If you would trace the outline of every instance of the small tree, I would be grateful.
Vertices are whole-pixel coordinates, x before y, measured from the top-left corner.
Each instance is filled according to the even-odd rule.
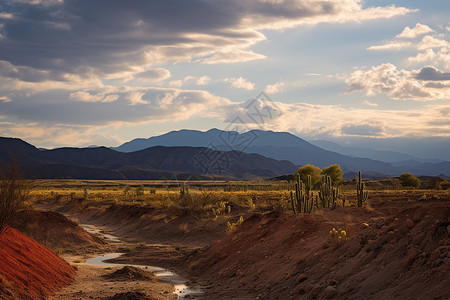
[[[17,211],[21,208],[28,197],[29,193],[31,187],[29,183],[24,180],[17,164],[15,160],[11,160],[10,164],[1,164],[0,167],[0,235],[4,233],[7,228],[7,226],[15,217]]]
[[[322,171],[322,175],[326,175],[330,176],[333,186],[338,186],[342,183],[343,179],[343,172],[338,164],[335,164],[328,167],[323,168]]]
[[[400,177],[401,185],[405,187],[408,187],[419,188],[421,184],[421,180],[409,173],[402,173]]]
[[[299,168],[297,172],[294,173],[294,179],[297,173],[298,174],[303,182],[307,182],[307,176],[310,175],[311,177],[312,184],[311,184],[314,188],[318,188],[320,185],[322,179],[321,174],[321,169],[310,164],[307,165]]]

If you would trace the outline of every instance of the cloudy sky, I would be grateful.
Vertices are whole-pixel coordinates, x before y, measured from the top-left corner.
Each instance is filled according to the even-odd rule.
[[[415,1],[359,0],[134,0],[1,0],[0,5],[0,136],[18,137],[40,147],[101,145],[114,146],[138,137],[148,137],[183,128],[205,130],[212,128],[229,129],[237,124],[242,127],[291,132],[303,138],[344,140],[353,137],[385,139],[431,137],[450,139],[450,2],[446,0]],[[265,115],[264,119],[251,111]]]

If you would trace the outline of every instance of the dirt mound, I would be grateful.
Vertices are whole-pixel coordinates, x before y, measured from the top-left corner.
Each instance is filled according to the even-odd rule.
[[[0,299],[45,299],[46,296],[72,281],[75,272],[74,268],[49,249],[24,235],[13,228],[8,228],[6,232],[0,236]]]
[[[167,208],[156,208],[148,206],[138,205],[115,204],[113,205],[96,207],[94,206],[87,207],[82,213],[78,213],[77,210],[70,210],[66,213],[72,213],[85,222],[90,223],[105,225],[109,227],[123,240],[130,242],[136,242],[159,243],[163,244],[174,243],[185,246],[206,246],[219,239],[225,235],[227,221],[232,221],[238,219],[240,215],[244,215],[249,214],[237,208],[232,210],[231,214],[224,215],[220,215],[218,219],[210,223],[210,219],[206,222],[200,219],[190,215],[179,215]]]
[[[126,266],[121,269],[117,270],[111,274],[105,275],[105,278],[117,280],[145,280],[156,281],[156,277],[153,273],[153,272],[143,270],[143,269],[138,268],[130,266]]]
[[[77,253],[86,253],[98,251],[104,249],[107,243],[102,239],[96,236],[90,234],[84,230],[75,222],[70,220],[61,214],[56,212],[48,211],[24,210],[19,212],[11,226],[24,233],[43,244],[58,252]]]
[[[386,207],[381,211],[371,211],[361,208],[341,208],[331,211],[318,211],[323,215],[295,216],[290,213],[274,213],[253,216],[243,223],[238,230],[221,241],[190,256],[187,261],[191,274],[207,280],[213,285],[205,291],[204,297],[208,299],[224,298],[241,299],[258,297],[263,299],[447,299],[450,295],[450,243],[449,202],[405,204],[403,208],[396,207],[391,211]],[[341,243],[330,237],[330,231],[334,228],[346,231],[347,240]]]
[[[139,292],[127,292],[125,293],[118,293],[113,296],[109,297],[108,297],[104,300],[151,300],[153,299],[149,297],[143,293]]]

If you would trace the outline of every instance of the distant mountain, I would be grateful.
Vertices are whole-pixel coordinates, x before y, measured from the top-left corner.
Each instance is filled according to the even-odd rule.
[[[373,149],[369,148],[353,147],[346,147],[336,143],[324,140],[311,140],[310,143],[317,146],[327,150],[354,157],[359,157],[372,159],[392,163],[400,163],[406,161],[416,164],[417,163],[423,163],[427,162],[432,163],[438,163],[444,161],[437,159],[428,159],[420,158],[404,153],[394,151],[378,150]]]
[[[415,157],[406,155],[404,158],[401,153],[376,153],[391,158],[395,155],[403,161],[408,160],[415,163],[403,163],[394,165],[383,161],[346,155],[323,149],[287,132],[280,132],[253,130],[243,133],[232,131],[224,131],[216,129],[212,129],[205,132],[193,130],[187,130],[173,131],[159,136],[151,137],[147,139],[136,139],[126,143],[114,149],[125,152],[138,150],[153,146],[199,146],[219,150],[234,150],[249,153],[255,153],[278,160],[288,160],[295,164],[303,165],[312,164],[321,168],[338,163],[346,174],[360,170],[368,174],[378,174],[375,176],[397,176],[404,172],[417,172],[414,174],[435,176],[441,173],[450,175],[450,169],[446,162],[434,161],[426,162],[416,161]]]
[[[62,148],[50,150],[41,150],[19,139],[0,138],[0,160],[8,160],[10,152],[16,157],[25,175],[30,178],[47,178],[106,179],[152,179],[157,180],[161,179],[200,180],[212,179],[235,180],[244,180],[273,177],[294,172],[299,167],[288,161],[279,161],[256,154],[249,154],[233,151],[218,151],[203,147],[172,147],[156,146],[133,152],[125,153],[116,151],[105,147],[91,148]]]

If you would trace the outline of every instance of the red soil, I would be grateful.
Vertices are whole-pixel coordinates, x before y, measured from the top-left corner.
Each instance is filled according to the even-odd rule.
[[[8,228],[4,234],[0,236],[0,299],[45,299],[46,296],[72,281],[75,271],[75,269],[49,249],[12,228]]]
[[[371,210],[356,208],[341,208],[331,211],[323,211],[321,215],[292,215],[292,213],[273,213],[254,216],[245,221],[235,233],[231,234],[221,241],[192,254],[187,259],[190,274],[210,283],[202,297],[206,299],[405,299],[448,299],[450,295],[450,202],[446,202],[412,204],[402,203],[402,206]],[[333,227],[346,230],[349,240],[339,247],[334,245],[328,234]]]

